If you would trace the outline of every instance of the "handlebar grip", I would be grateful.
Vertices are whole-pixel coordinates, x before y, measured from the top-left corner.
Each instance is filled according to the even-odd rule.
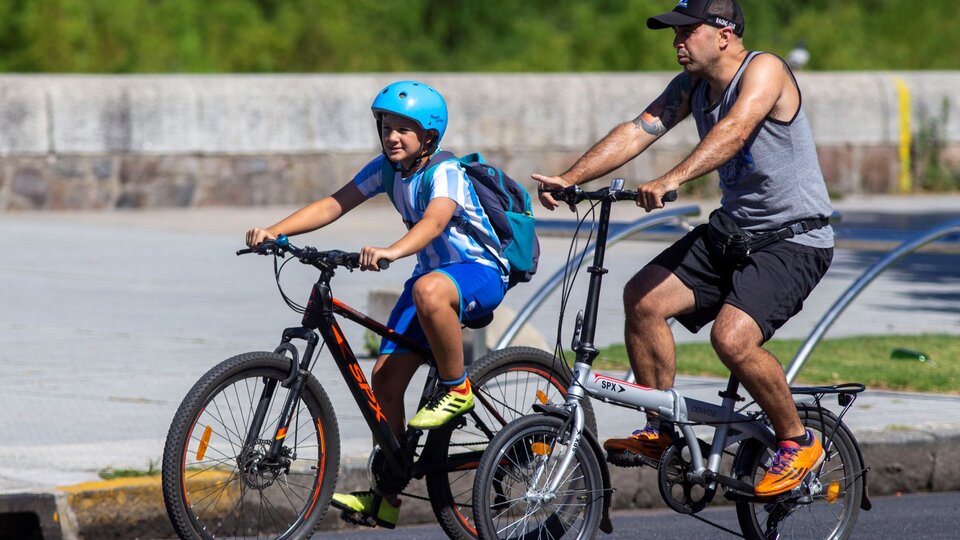
[[[238,256],[253,253],[254,251],[255,250],[248,248],[244,248],[246,249],[241,249],[236,251],[236,255]]]
[[[384,270],[388,269],[390,265],[390,261],[386,259],[382,259],[378,260],[377,264],[380,269],[380,270]]]
[[[678,192],[675,190],[665,193],[661,198],[662,203],[667,203],[676,201],[678,197]]]

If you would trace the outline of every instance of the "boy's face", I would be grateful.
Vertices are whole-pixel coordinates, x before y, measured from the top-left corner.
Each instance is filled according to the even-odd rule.
[[[408,118],[388,113],[385,113],[382,118],[381,139],[384,151],[390,161],[402,163],[405,167],[409,167],[420,154],[426,134],[424,130],[414,121]]]

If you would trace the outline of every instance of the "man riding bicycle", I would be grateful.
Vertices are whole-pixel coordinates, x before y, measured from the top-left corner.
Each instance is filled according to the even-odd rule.
[[[786,321],[795,315],[829,267],[833,254],[833,234],[827,220],[832,211],[797,82],[784,61],[773,54],[748,51],[743,45],[744,16],[736,0],[680,0],[673,11],[647,19],[649,29],[673,28],[677,60],[683,69],[637,119],[618,125],[559,176],[532,175],[544,187],[558,188],[593,180],[618,168],[641,153],[686,117],[693,114],[701,140],[688,157],[662,176],[640,186],[637,204],[648,211],[662,207],[661,196],[716,169],[722,193],[721,208],[711,214],[710,224],[702,224],[660,254],[629,281],[624,291],[626,345],[637,382],[658,389],[672,388],[676,371],[674,339],[667,320],[672,317],[694,333],[713,320],[710,339],[719,357],[767,414],[778,437],[778,450],[773,464],[755,488],[757,495],[774,495],[790,491],[823,459],[822,445],[801,423],[783,371],[777,359],[762,347]],[[646,426],[627,438],[606,440],[604,447],[612,464],[623,466],[640,465],[641,457],[656,460],[672,442],[672,430],[649,412]],[[540,198],[543,205],[552,210],[560,204],[545,192]]]

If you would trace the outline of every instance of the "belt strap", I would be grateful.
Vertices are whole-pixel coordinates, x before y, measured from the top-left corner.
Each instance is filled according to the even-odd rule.
[[[829,218],[818,217],[816,218],[810,218],[794,222],[783,227],[775,231],[753,235],[749,241],[749,250],[752,252],[778,241],[794,237],[799,234],[804,234],[810,231],[822,228],[829,224]]]

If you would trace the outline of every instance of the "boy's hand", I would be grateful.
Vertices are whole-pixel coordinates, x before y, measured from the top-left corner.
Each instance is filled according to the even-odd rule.
[[[569,186],[572,184],[559,176],[546,176],[534,173],[531,176],[539,185],[538,194],[542,206],[551,211],[560,206],[560,203],[553,198],[550,194],[540,191],[539,189],[561,189]],[[570,209],[574,212],[575,206],[569,205]]]
[[[385,259],[391,263],[398,257],[388,248],[382,248],[367,246],[360,250],[360,269],[365,271],[368,270],[379,272],[380,270],[378,263],[380,260]]]
[[[246,244],[249,248],[254,249],[266,240],[273,240],[277,237],[266,229],[258,228],[252,228],[246,232],[245,241]]]

